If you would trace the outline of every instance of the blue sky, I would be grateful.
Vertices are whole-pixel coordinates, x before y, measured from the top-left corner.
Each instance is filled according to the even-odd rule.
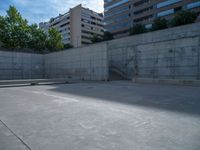
[[[66,12],[71,8],[81,3],[82,3],[83,6],[89,8],[98,12],[103,12],[103,0],[0,0],[0,15],[3,15],[3,17],[6,13],[6,11],[9,7],[9,5],[13,5],[14,6],[20,11],[21,15],[29,21],[29,23],[38,23],[40,22],[47,21],[52,17],[54,17],[58,15]]]

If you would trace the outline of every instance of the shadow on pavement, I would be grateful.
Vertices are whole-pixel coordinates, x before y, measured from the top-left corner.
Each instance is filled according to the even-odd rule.
[[[163,85],[141,84],[135,84],[129,81],[125,81],[117,82],[111,81],[113,82],[79,83],[73,84],[57,85],[53,85],[52,91],[70,94],[78,96],[82,96],[88,98],[94,98],[94,100],[98,100],[114,102],[122,103],[131,105],[135,105],[145,107],[160,109],[193,115],[200,115],[200,87],[183,86]]]

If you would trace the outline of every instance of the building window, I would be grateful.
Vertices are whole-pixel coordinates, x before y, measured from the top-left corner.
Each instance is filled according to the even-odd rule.
[[[147,15],[149,16],[142,17],[134,20],[134,24],[135,23],[143,21],[149,20],[154,17],[152,16],[154,15]]]
[[[117,15],[121,13],[129,10],[129,7],[127,6],[123,7],[121,7],[121,8],[111,12],[107,13],[105,13],[105,19],[106,19],[115,15]]]
[[[107,28],[109,32],[110,31],[118,30],[118,29],[130,27],[130,23],[128,22],[123,22],[117,25],[113,26]]]
[[[153,10],[153,6],[151,6],[146,8],[145,8],[138,11],[135,11],[134,13],[135,15],[143,13],[151,10],[152,8]]]
[[[87,29],[91,29],[91,27],[87,25],[83,24],[82,23],[82,27],[83,27]]]
[[[91,37],[83,36],[84,35],[81,36],[82,38],[83,39],[91,40]]]
[[[166,16],[174,13],[174,9],[169,9],[171,10],[168,10],[157,13],[157,16],[160,17]]]
[[[89,31],[83,30],[82,29],[82,33],[93,35],[95,34]]]
[[[200,7],[200,1],[192,3],[191,3],[186,6],[188,10],[189,9],[196,8],[196,7]]]
[[[86,23],[90,23],[90,21],[85,19],[82,19],[82,21]]]
[[[69,22],[61,25],[59,26],[62,27],[69,25]]]
[[[168,0],[157,4],[157,8],[161,8],[166,6],[174,4],[182,1],[183,0]]]
[[[143,0],[139,1],[135,3],[134,2],[134,6],[139,6],[144,4],[145,3],[149,3],[149,0]]]
[[[129,18],[129,14],[126,14],[119,16],[115,18],[105,21],[106,23],[106,25],[111,24],[115,22],[121,22],[121,21]]]
[[[113,8],[121,5],[127,2],[129,2],[129,0],[122,0],[118,2],[113,4],[113,5],[106,7],[105,6],[105,11],[107,11]]]
[[[85,13],[82,13],[81,16],[86,18],[90,18],[90,15]]]
[[[102,19],[96,18],[97,21],[102,21]]]

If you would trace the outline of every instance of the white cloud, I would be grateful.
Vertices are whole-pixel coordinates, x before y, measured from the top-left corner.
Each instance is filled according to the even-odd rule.
[[[89,8],[92,10],[99,12],[103,12],[103,0],[5,0],[5,3],[7,8],[3,8],[3,12],[4,10],[5,12],[9,5],[13,5],[19,10],[23,17],[27,19],[30,23],[38,23],[40,22],[49,20],[50,18],[66,12],[69,11],[70,8],[72,8],[77,5],[82,4],[84,8],[85,7]],[[3,14],[2,11],[1,14]],[[1,5],[0,8],[1,10]]]
[[[31,2],[28,0],[13,0],[14,3],[18,3],[18,5],[21,5],[26,6]]]
[[[55,10],[59,12],[60,10],[62,13],[68,11],[69,9],[70,8],[71,8],[77,5],[82,4],[83,6],[91,9],[98,12],[103,12],[103,0],[75,0],[77,1],[71,0],[51,0],[47,1],[49,2],[51,6],[53,6]]]

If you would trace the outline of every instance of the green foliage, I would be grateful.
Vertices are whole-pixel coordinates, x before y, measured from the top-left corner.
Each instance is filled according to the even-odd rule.
[[[1,16],[0,17],[0,46],[4,47],[8,49],[13,49],[17,48],[18,49],[29,48],[41,52],[47,48],[48,48],[52,51],[60,49],[63,49],[62,38],[59,32],[54,29],[50,29],[48,35],[35,24],[29,26],[27,20],[22,18],[20,14],[14,6],[10,6],[5,17]]]
[[[32,24],[34,25],[29,26],[29,37],[28,48],[33,49],[40,51],[45,50],[46,48],[47,36],[44,32],[44,31],[38,28],[37,24]]]
[[[143,33],[147,32],[147,30],[144,25],[140,24],[139,24],[135,25],[135,26],[131,28],[130,33],[130,35],[134,35]]]
[[[198,15],[197,13],[191,11],[185,10],[183,11],[178,12],[175,16],[171,21],[170,24],[172,27],[177,26],[183,25],[187,24],[194,23]]]
[[[92,43],[96,43],[101,42],[103,41],[102,37],[96,34],[95,33],[91,39]]]
[[[95,34],[93,35],[92,40],[91,38],[92,43],[96,43],[110,40],[114,39],[112,34],[111,33],[106,31],[107,32],[104,32],[103,36],[102,36]]]
[[[69,44],[65,44],[64,47],[64,49],[68,49],[73,48],[73,45]]]
[[[104,31],[103,40],[104,41],[106,41],[114,39],[113,36],[110,32],[106,31],[105,33]]]
[[[47,48],[51,51],[59,50],[64,48],[64,46],[62,42],[62,37],[58,31],[54,28],[52,28],[48,30],[48,35],[47,44]]]
[[[168,20],[159,18],[155,20],[154,21],[154,22],[150,31],[152,31],[164,29],[170,27],[178,26],[187,24],[194,23],[196,20],[198,16],[198,13],[186,10],[184,10],[179,12],[175,15],[175,17],[170,21],[166,21]],[[148,31],[145,27],[144,25],[139,24],[135,25],[132,29],[131,27],[130,34],[131,35],[132,35],[148,32]]]
[[[167,20],[163,18],[164,19],[160,18],[157,18],[159,19],[155,19],[153,24],[152,27],[152,31],[160,30],[163,29],[168,28],[168,21]]]
[[[23,48],[27,47],[28,29],[28,27],[27,20],[23,19],[20,14],[15,7],[11,6],[10,7],[8,11],[7,10],[7,15],[4,17],[1,16],[0,23],[0,33],[1,39],[0,39],[3,44],[4,47],[9,48]]]
[[[5,26],[5,21],[3,17],[1,15],[0,17],[0,46],[4,45],[3,44],[2,42],[4,38],[5,30],[4,32]]]

